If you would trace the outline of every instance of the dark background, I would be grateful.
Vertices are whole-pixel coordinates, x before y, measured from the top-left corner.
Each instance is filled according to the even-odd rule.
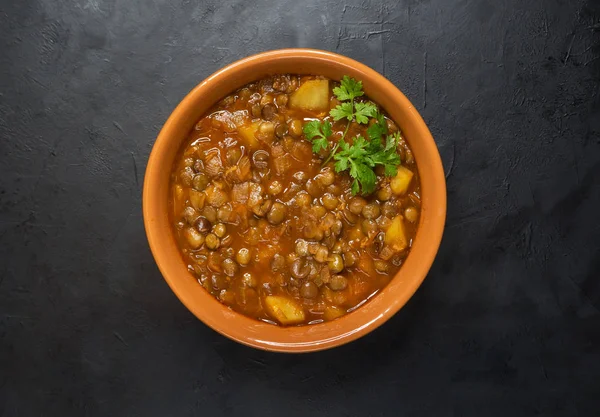
[[[316,1],[67,0],[1,0],[0,9],[0,416],[385,416],[598,416],[600,405],[600,0],[405,0],[397,3]],[[442,246],[430,274],[411,302],[384,326],[357,342],[326,352],[298,356],[266,353],[238,345],[213,332],[188,312],[164,283],[148,248],[141,217],[141,188],[147,158],[159,129],[181,98],[210,73],[237,59],[264,50],[295,46],[337,51],[366,63],[389,78],[409,97],[428,123],[442,155],[448,182],[448,219]]]

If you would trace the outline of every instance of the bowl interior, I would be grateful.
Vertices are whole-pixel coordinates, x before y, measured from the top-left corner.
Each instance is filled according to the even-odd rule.
[[[446,204],[445,180],[439,153],[431,135],[419,114],[405,96],[385,78],[365,65],[339,55],[323,51],[291,49],[267,52],[238,61],[212,75],[201,83],[185,97],[166,122],[158,137],[151,154],[145,176],[143,199],[144,220],[151,249],[162,274],[174,292],[189,310],[213,329],[234,340],[254,347],[276,351],[299,352],[325,349],[351,341],[381,325],[406,303],[424,279],[432,263],[440,243],[445,220]],[[332,322],[298,327],[279,327],[253,320],[229,309],[209,295],[190,274],[180,255],[169,221],[168,204],[170,173],[181,146],[191,129],[213,104],[228,94],[248,83],[276,73],[315,74],[338,80],[345,74],[362,81],[366,95],[383,107],[401,129],[413,152],[421,180],[422,208],[418,231],[409,255],[397,274],[388,285],[367,303],[351,313]]]

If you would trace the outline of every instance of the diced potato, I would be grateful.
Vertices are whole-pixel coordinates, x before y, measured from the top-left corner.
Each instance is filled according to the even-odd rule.
[[[348,284],[349,292],[350,292],[349,297],[353,300],[363,300],[369,298],[373,291],[372,287],[373,283],[373,277],[377,274],[376,269],[371,276],[367,277],[363,275],[358,275],[349,280]]]
[[[242,137],[250,148],[254,148],[258,146],[258,141],[255,135],[261,123],[257,121],[246,125],[239,126],[237,129],[238,132]]]
[[[321,294],[324,300],[333,305],[337,306],[346,304],[350,295],[350,289],[348,288],[344,290],[339,291],[335,291],[331,290],[328,286],[323,286],[321,289]]]
[[[300,86],[291,96],[289,101],[290,107],[310,111],[325,111],[329,110],[329,85],[328,80],[309,80]]]
[[[407,168],[401,165],[398,169],[397,175],[392,179],[390,185],[393,193],[397,195],[401,195],[405,194],[407,190],[414,175],[412,171]]]
[[[196,209],[196,210],[200,210],[204,207],[205,203],[206,195],[202,192],[192,189],[190,189],[189,194],[190,204],[191,202],[192,207]]]
[[[292,299],[281,296],[274,296],[273,295],[265,297],[265,304],[269,313],[281,324],[286,325],[299,324],[305,320],[305,315],[300,305]]]
[[[405,249],[408,245],[408,240],[404,223],[403,217],[401,215],[397,215],[392,221],[385,234],[384,243],[396,251],[400,251]]]
[[[324,300],[325,300],[329,303],[333,303],[333,291],[332,291],[328,288],[330,287],[324,286],[322,287],[321,288],[321,294]]]
[[[342,316],[347,313],[343,309],[335,306],[329,306],[325,309],[324,313],[324,317],[323,315],[324,320],[329,321],[333,320]]]
[[[374,268],[373,260],[368,254],[363,252],[359,257],[359,258],[356,265],[359,270],[360,270],[369,276],[374,276],[376,273],[375,266]]]
[[[349,295],[349,289],[345,289],[347,290],[337,291],[332,291],[332,293],[333,303],[337,305],[343,305],[347,304]]]

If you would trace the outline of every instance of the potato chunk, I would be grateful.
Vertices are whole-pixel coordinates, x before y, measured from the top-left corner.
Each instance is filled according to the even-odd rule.
[[[258,141],[255,135],[260,125],[259,121],[244,125],[238,127],[237,130],[240,135],[244,140],[246,145],[252,149],[257,147]]]
[[[265,304],[270,315],[283,325],[299,324],[305,320],[305,315],[300,305],[292,299],[281,296],[274,296],[272,295],[265,298]]]
[[[300,86],[290,97],[290,107],[310,111],[325,111],[329,110],[329,84],[328,80],[309,80]]]
[[[384,243],[396,251],[400,251],[405,249],[408,245],[408,240],[404,223],[402,215],[397,215],[392,221],[390,225],[387,229],[385,236]]]
[[[407,190],[414,175],[412,171],[407,168],[403,166],[399,166],[397,174],[391,181],[390,185],[393,193],[397,195],[401,195],[405,194]]]
[[[345,310],[341,308],[334,306],[329,306],[325,309],[323,317],[325,321],[330,321],[340,317],[346,314]]]

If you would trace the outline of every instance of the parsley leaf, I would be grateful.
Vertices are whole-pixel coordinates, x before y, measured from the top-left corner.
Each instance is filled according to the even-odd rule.
[[[341,86],[333,88],[333,92],[337,98],[341,101],[353,100],[355,98],[363,95],[364,93],[362,90],[362,82],[349,77],[347,75],[342,78],[340,85]]]
[[[391,135],[387,137],[385,148],[381,146],[377,149],[368,149],[372,152],[369,157],[371,161],[374,165],[383,165],[387,176],[395,176],[397,173],[397,168],[401,162],[400,157],[397,152],[397,141],[399,134]]]
[[[347,154],[349,151],[349,146],[342,138],[339,143],[339,147],[343,150],[342,151],[334,155],[335,163],[335,168],[336,172],[341,172],[348,169],[349,164],[349,160]],[[343,152],[346,154],[342,155],[342,153]]]
[[[375,173],[372,168],[367,162],[368,160],[353,162],[350,171],[350,175],[356,179],[360,182],[361,189],[363,194],[370,194],[375,190],[377,178]]]
[[[352,146],[343,140],[339,142],[340,151],[333,156],[335,162],[335,168],[336,172],[348,170],[350,175],[354,180],[352,186],[352,191],[354,195],[360,191],[364,194],[370,194],[375,190],[377,178],[373,168],[378,165],[382,165],[387,176],[396,175],[398,166],[401,161],[396,149],[399,132],[395,135],[389,135],[386,139],[385,148],[382,144],[380,136],[371,141],[368,141],[360,135],[355,138]]]
[[[349,121],[356,120],[357,123],[362,124],[367,124],[370,117],[375,117],[377,114],[377,106],[371,102],[359,102],[355,103],[349,102],[345,102],[340,104],[330,111],[330,115],[336,121],[346,118]]]
[[[313,148],[312,146],[313,152],[318,153],[322,149],[327,149],[328,145],[328,141],[327,138],[332,135],[332,124],[328,121],[321,122],[317,120],[312,120],[304,125],[303,131],[307,139],[312,142]]]
[[[319,153],[321,149],[325,150],[328,146],[328,142],[327,139],[323,138],[319,138],[312,141],[312,149],[314,153]]]
[[[307,139],[311,140],[316,136],[322,135],[321,134],[321,122],[317,120],[311,120],[303,126],[303,131]]]
[[[331,117],[336,121],[346,118],[350,122],[355,119],[359,124],[367,124],[369,117],[375,117],[377,113],[377,108],[375,104],[371,102],[359,102],[355,103],[354,99],[363,95],[362,86],[362,82],[346,76],[344,76],[339,87],[333,89],[335,96],[343,102],[330,111]]]
[[[377,114],[377,108],[375,104],[371,102],[358,102],[354,104],[355,110],[354,116],[358,124],[367,124],[370,117],[375,117]]]
[[[359,184],[359,183],[357,179],[355,179],[352,184],[351,189],[353,195],[359,194],[358,193],[360,189]]]
[[[378,141],[381,143],[382,137],[387,134],[388,130],[387,127],[387,123],[383,114],[378,113],[375,117],[377,122],[371,125],[367,130],[367,134],[372,143]]]
[[[372,168],[376,165],[371,159],[368,151],[369,143],[362,136],[358,136],[354,139],[354,143],[350,145],[344,141],[340,142],[341,151],[333,155],[336,161],[335,168],[338,173],[349,168],[349,174],[354,180],[352,187],[353,194],[357,194],[360,188],[363,194],[368,194],[374,191],[376,182],[376,176]]]
[[[354,116],[353,108],[353,104],[350,102],[346,102],[340,104],[330,111],[330,116],[336,121],[346,118],[351,122]]]

